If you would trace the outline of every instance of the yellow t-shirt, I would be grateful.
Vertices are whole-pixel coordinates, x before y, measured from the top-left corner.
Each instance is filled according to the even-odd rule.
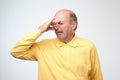
[[[99,62],[98,55],[95,47],[93,43],[92,42],[85,39],[74,36],[74,38],[68,43],[66,43],[66,44],[60,41],[56,38],[50,39],[45,39],[39,42],[35,42],[37,38],[41,35],[40,31],[36,30],[34,31],[29,33],[19,40],[13,48],[12,47],[11,54],[15,57],[21,59],[29,60],[33,60],[38,61],[38,80],[102,80],[102,75]]]

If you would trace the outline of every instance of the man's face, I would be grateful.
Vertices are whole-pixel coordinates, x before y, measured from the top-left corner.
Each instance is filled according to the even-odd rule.
[[[61,41],[65,41],[67,40],[70,41],[68,40],[72,38],[74,34],[74,30],[75,26],[74,27],[73,23],[70,22],[70,17],[68,13],[62,12],[60,12],[56,14],[53,21],[53,25],[55,29],[55,32],[59,40],[60,38]]]

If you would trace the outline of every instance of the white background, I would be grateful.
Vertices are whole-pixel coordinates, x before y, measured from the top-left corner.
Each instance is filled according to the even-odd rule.
[[[37,68],[37,62],[33,61],[29,61],[21,60],[13,58],[10,54],[10,51],[13,46],[18,40],[21,37],[27,33],[34,30],[35,29],[40,25],[46,21],[50,20],[59,9],[64,9],[62,8],[70,9],[74,11],[78,17],[78,20],[79,24],[76,33],[79,37],[82,37],[90,40],[94,42],[97,48],[99,57],[100,59],[101,67],[103,75],[104,80],[120,80],[120,29],[120,0],[0,0],[0,80],[37,80],[37,73],[38,75]],[[51,31],[44,34],[39,39],[56,37],[54,33],[54,32]]]

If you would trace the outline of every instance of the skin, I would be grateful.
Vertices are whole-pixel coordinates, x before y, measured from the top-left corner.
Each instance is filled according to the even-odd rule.
[[[63,9],[65,10],[61,10],[57,12],[52,20],[50,21],[45,22],[45,23],[38,28],[42,34],[43,33],[46,32],[50,30],[54,30],[56,35],[59,40],[65,43],[67,43],[71,41],[75,34],[75,30],[77,23],[73,21],[71,23],[70,18],[70,14],[73,13],[72,11],[68,10]]]

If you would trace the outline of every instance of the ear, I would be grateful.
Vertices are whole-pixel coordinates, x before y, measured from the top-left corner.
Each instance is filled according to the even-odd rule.
[[[72,25],[72,29],[75,31],[77,27],[77,23],[75,22],[73,22]]]

